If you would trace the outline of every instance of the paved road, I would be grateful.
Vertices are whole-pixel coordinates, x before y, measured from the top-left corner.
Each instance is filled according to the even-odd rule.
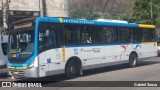
[[[153,57],[155,58],[150,58],[145,60],[141,62],[139,66],[134,68],[128,68],[127,65],[120,65],[108,67],[96,69],[91,70],[87,71],[85,71],[83,76],[73,79],[67,79],[62,75],[51,76],[46,78],[34,79],[29,79],[29,81],[41,80],[48,81],[57,81],[61,82],[66,81],[160,81],[160,57]],[[86,88],[82,87],[76,88],[78,87],[70,87],[72,88],[66,87],[59,87],[55,88],[54,86],[54,90],[72,90],[76,89],[80,90],[84,89],[83,90],[102,90],[106,89],[104,90],[160,90],[160,87],[153,88],[149,87],[138,87],[140,88],[135,87],[129,88],[131,87],[125,87],[121,88],[117,87],[96,87],[98,88],[92,87],[88,87]],[[4,88],[1,90],[20,90],[20,88]],[[40,88],[43,90],[53,90],[53,88]],[[56,82],[49,82],[51,83],[46,83],[46,85],[51,85],[55,83]],[[10,80],[10,78],[8,77],[3,79],[1,78],[0,80]],[[38,90],[39,90],[39,88],[33,88],[31,89]],[[26,88],[25,88],[26,90],[28,89]]]

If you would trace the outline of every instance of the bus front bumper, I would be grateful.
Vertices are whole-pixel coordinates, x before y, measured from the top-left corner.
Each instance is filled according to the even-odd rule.
[[[28,69],[24,70],[20,69],[9,69],[9,71],[12,77],[13,76],[16,78],[38,78],[38,68],[36,67],[35,67]]]

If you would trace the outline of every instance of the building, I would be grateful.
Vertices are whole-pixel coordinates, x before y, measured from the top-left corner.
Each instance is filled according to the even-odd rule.
[[[26,18],[42,16],[45,15],[43,16],[60,17],[68,17],[68,5],[67,0],[0,0],[0,27],[4,27],[5,26],[4,23],[9,24],[10,24],[15,21],[18,20]]]

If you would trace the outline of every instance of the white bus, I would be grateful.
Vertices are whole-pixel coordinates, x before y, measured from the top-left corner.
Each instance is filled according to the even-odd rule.
[[[7,60],[7,49],[8,39],[8,35],[1,35],[0,38],[0,76],[8,75],[7,63],[6,58]]]
[[[19,21],[15,22],[12,26],[9,33],[8,58],[8,67],[10,72],[13,77],[17,78],[21,78],[28,77],[35,78],[58,74],[65,73],[68,78],[73,78],[79,76],[77,75],[82,75],[84,69],[85,70],[106,66],[127,63],[132,67],[136,66],[138,63],[138,61],[144,58],[157,56],[157,47],[155,27],[154,25],[149,25],[130,23],[122,21],[112,20],[108,21],[104,20],[83,20],[64,18],[38,17],[40,18],[32,18]]]

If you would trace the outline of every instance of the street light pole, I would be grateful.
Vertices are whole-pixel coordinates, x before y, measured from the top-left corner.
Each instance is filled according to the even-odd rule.
[[[8,17],[7,13],[8,7],[7,3],[8,5],[8,0],[2,0],[2,3],[3,7],[2,5],[3,9],[3,26],[6,30],[8,28],[7,21],[7,15]]]
[[[3,14],[3,25],[4,29],[7,30],[9,25],[9,20],[8,22],[9,16],[8,18],[9,12],[9,3],[12,1],[8,0],[2,0],[2,4]],[[6,31],[5,31],[5,32],[6,32]]]

